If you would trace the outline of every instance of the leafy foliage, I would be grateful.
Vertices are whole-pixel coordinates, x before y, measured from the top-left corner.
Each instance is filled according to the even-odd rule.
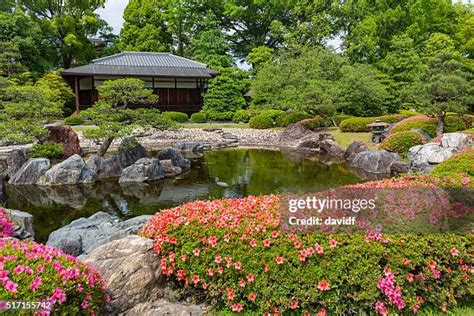
[[[73,115],[64,119],[64,124],[73,126],[76,125],[80,125],[84,123],[84,122],[83,118],[79,115]]]
[[[68,255],[57,249],[28,241],[19,241],[15,239],[0,239],[0,247],[2,251],[1,269],[3,286],[0,289],[0,297],[8,301],[51,302],[39,309],[47,313],[50,306],[51,312],[63,314],[98,313],[102,311],[106,301],[105,286],[100,277],[93,267],[87,265],[72,256]]]
[[[474,160],[474,150],[470,149],[457,154],[442,162],[435,167],[431,173],[433,176],[440,177],[460,177],[463,179],[460,181],[467,181],[464,177],[470,178],[470,182],[474,182],[474,164],[472,163]]]
[[[380,148],[392,152],[396,152],[403,156],[405,156],[410,148],[416,145],[420,145],[424,143],[424,138],[420,133],[413,131],[403,131],[392,134],[387,138],[380,144]]]
[[[412,129],[420,129],[432,137],[436,137],[436,131],[438,123],[436,119],[424,116],[421,117],[416,116],[403,120],[393,126],[391,133],[394,133],[404,131],[408,131]],[[471,118],[467,116],[452,115],[448,115],[445,119],[445,126],[444,131],[448,133],[461,131],[471,126],[472,124]]]
[[[187,114],[182,112],[167,111],[162,114],[167,117],[173,121],[180,123],[184,123],[188,122],[189,118]]]
[[[303,112],[291,112],[289,113],[285,113],[278,116],[275,121],[277,126],[282,127],[286,127],[291,124],[298,122],[305,119],[312,118],[310,117],[312,116],[307,113]]]
[[[206,114],[202,112],[197,112],[199,113],[193,113],[190,118],[191,122],[196,123],[205,123],[207,119]]]
[[[340,122],[339,127],[342,132],[367,132],[371,130],[366,125],[373,123],[377,120],[390,124],[392,124],[402,120],[405,118],[404,116],[395,114],[388,115],[377,117],[354,117],[346,119]]]
[[[29,157],[32,158],[48,158],[52,159],[55,158],[59,158],[62,156],[63,150],[63,146],[59,144],[52,142],[46,142],[44,143],[37,143],[33,145],[29,152]]]
[[[273,127],[273,124],[274,122],[272,118],[268,116],[264,115],[257,115],[251,118],[250,117],[249,126],[250,128],[261,129],[267,129]]]
[[[325,121],[322,117],[318,116],[316,116],[316,117],[308,119],[301,120],[300,123],[301,124],[310,130],[317,131],[321,129],[323,127],[325,127]]]
[[[250,111],[246,110],[237,110],[234,115],[232,119],[233,122],[236,123],[244,122],[245,123],[249,122],[250,118]]]

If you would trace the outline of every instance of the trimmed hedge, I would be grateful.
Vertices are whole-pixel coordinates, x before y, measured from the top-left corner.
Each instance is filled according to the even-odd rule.
[[[245,123],[249,122],[250,118],[250,111],[246,110],[239,110],[237,111],[236,111],[232,119],[233,122],[236,123],[244,122]]]
[[[0,282],[4,284],[0,288],[0,299],[7,301],[44,302],[36,314],[41,315],[71,315],[102,314],[105,303],[108,298],[105,292],[105,286],[100,277],[93,267],[85,264],[76,258],[66,254],[55,248],[27,241],[19,241],[15,239],[0,239],[1,258],[0,265]],[[26,311],[24,315],[30,315]]]
[[[392,134],[387,138],[380,144],[380,148],[387,151],[399,153],[400,155],[405,156],[410,148],[416,145],[420,145],[424,143],[424,138],[420,133],[412,131],[402,131],[404,132],[399,132]]]
[[[285,127],[289,126],[289,125],[300,121],[306,119],[311,118],[311,115],[308,114],[303,112],[294,112],[290,113],[285,113],[278,116],[275,121],[276,121],[276,125],[280,127]]]
[[[163,274],[175,280],[186,293],[205,299],[217,311],[245,312],[252,314],[274,313],[299,315],[306,312],[336,315],[342,311],[354,314],[372,314],[385,310],[385,314],[409,314],[413,311],[428,309],[434,306],[439,309],[448,309],[470,299],[474,290],[469,263],[473,260],[472,250],[473,241],[470,236],[446,234],[428,234],[418,235],[398,234],[382,235],[378,233],[332,234],[327,233],[298,234],[282,231],[280,227],[280,200],[278,196],[251,196],[243,199],[228,199],[209,201],[197,201],[157,213],[140,232],[143,236],[155,239],[154,250],[162,257],[160,270]],[[382,185],[390,183],[398,188],[413,180],[402,179],[396,181],[391,179]],[[401,207],[396,215],[407,216],[405,208]],[[434,184],[430,179],[426,187]],[[428,180],[421,178],[420,184]]]
[[[249,126],[250,128],[259,129],[267,129],[273,127],[273,121],[271,117],[263,115],[258,115],[253,117],[252,117],[249,122]]]
[[[446,176],[457,177],[466,177],[471,179],[468,181],[474,181],[474,148],[457,154],[446,160],[442,162],[435,167],[431,173],[433,176],[442,177]]]
[[[432,137],[436,137],[436,131],[438,123],[436,118],[424,117],[413,117],[402,121],[397,124],[392,128],[391,133],[395,133],[403,131],[408,131],[414,128],[422,130]],[[444,133],[450,133],[455,132],[462,131],[472,126],[472,119],[470,116],[450,115],[445,118],[445,122]]]
[[[232,121],[233,115],[234,117],[234,112],[224,112],[208,111],[203,112],[206,114],[208,120],[213,121]]]
[[[176,122],[180,123],[184,123],[188,122],[189,118],[187,114],[182,112],[179,112],[170,111],[166,112],[163,112],[163,115],[167,117]]]
[[[338,127],[342,121],[355,117],[351,115],[341,114],[340,115],[336,115],[334,118],[334,119],[336,123]],[[332,121],[331,124],[332,126]]]
[[[339,125],[341,132],[369,132],[370,130],[366,125],[373,123],[377,120],[390,124],[393,124],[400,121],[404,119],[405,117],[399,114],[389,114],[391,115],[386,115],[378,117],[355,117],[347,119],[342,121]]]
[[[300,121],[300,124],[304,125],[306,128],[314,131],[322,128],[325,127],[325,120],[320,116],[316,116],[316,117],[308,119],[303,119],[305,120]]]
[[[398,113],[399,114],[405,117],[409,117],[422,115],[424,114],[415,111],[405,110],[399,110]]]
[[[54,142],[46,142],[44,143],[37,143],[32,146],[29,152],[29,158],[47,158],[52,159],[61,157],[63,153],[63,146]]]
[[[260,115],[265,115],[270,117],[274,120],[276,120],[279,116],[287,114],[285,111],[281,110],[276,110],[270,109],[268,110],[264,110],[258,113]]]
[[[207,119],[206,116],[206,114],[202,112],[197,112],[199,113],[193,113],[190,118],[191,122],[196,123],[205,123]]]
[[[79,125],[83,124],[84,122],[83,118],[79,115],[73,115],[64,119],[64,124],[72,126]]]

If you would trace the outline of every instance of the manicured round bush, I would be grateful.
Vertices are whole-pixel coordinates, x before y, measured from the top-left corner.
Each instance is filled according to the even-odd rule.
[[[80,125],[84,123],[84,122],[83,118],[79,115],[73,115],[64,119],[64,124],[73,126],[78,125]]]
[[[233,116],[232,120],[234,123],[238,123],[242,122],[246,123],[249,122],[250,118],[250,111],[246,110],[237,110]]]
[[[267,129],[273,127],[273,120],[268,116],[262,115],[258,115],[253,117],[252,117],[249,122],[249,126],[250,128],[259,129]]]
[[[206,116],[206,114],[202,112],[197,112],[199,113],[193,113],[190,118],[191,122],[196,123],[205,123],[207,119]]]
[[[431,173],[433,176],[442,177],[450,176],[453,177],[459,177],[463,178],[463,181],[467,181],[465,178],[469,179],[469,181],[474,183],[474,150],[470,149],[457,154],[442,162],[435,167]]]
[[[40,310],[43,310],[45,315],[49,315],[47,310],[51,309],[51,314],[64,315],[73,315],[97,313],[101,314],[106,300],[105,287],[98,274],[92,267],[85,264],[73,256],[68,255],[57,249],[37,243],[12,239],[0,239],[1,256],[0,261],[0,281],[3,285],[0,289],[0,299],[7,301],[42,302]]]
[[[207,115],[207,119],[213,121],[231,121],[234,115],[234,112],[224,112],[210,111],[206,111],[205,114]]]
[[[188,122],[188,116],[186,113],[169,111],[167,112],[163,112],[163,115],[167,117],[176,122],[180,123],[184,123]]]
[[[2,238],[11,237],[13,233],[14,228],[14,224],[7,214],[6,215],[6,210],[2,208],[0,208],[0,238]]]
[[[447,133],[451,133],[455,132],[462,131],[471,127],[473,122],[473,118],[474,116],[468,115],[448,115],[445,119],[445,125],[444,132]]]
[[[399,110],[398,113],[403,116],[406,117],[419,116],[424,114],[415,111],[405,110]]]
[[[269,116],[270,117],[274,120],[276,120],[276,118],[282,115],[286,114],[286,112],[282,110],[268,109],[270,110],[264,110],[257,114]]]
[[[276,125],[280,127],[285,127],[289,126],[289,125],[300,121],[306,119],[310,118],[312,117],[308,114],[303,112],[292,112],[290,113],[286,113],[281,115],[276,118]]]
[[[316,116],[316,117],[308,119],[305,119],[299,122],[303,125],[307,128],[314,131],[325,127],[325,120],[320,116]]]
[[[48,158],[52,159],[61,157],[63,152],[63,148],[62,145],[52,142],[46,142],[44,143],[37,143],[32,146],[29,152],[29,157],[32,158]]]
[[[341,121],[339,125],[341,132],[367,132],[371,129],[366,126],[371,123],[375,122],[376,118],[372,117],[354,117]]]
[[[336,122],[337,126],[339,126],[341,122],[347,119],[355,117],[351,115],[341,114],[340,115],[336,115],[334,118],[335,122]],[[332,125],[332,122],[331,123]]]
[[[416,145],[420,145],[424,143],[424,138],[420,133],[412,131],[402,131],[404,132],[399,132],[392,134],[387,138],[380,144],[380,148],[387,151],[399,153],[400,155],[405,156],[410,148]]]
[[[402,131],[408,131],[414,128],[422,130],[432,137],[436,137],[436,131],[438,123],[436,118],[433,118],[425,116],[414,116],[403,120],[394,125],[390,133],[394,133]],[[468,128],[472,125],[472,119],[468,116],[452,115],[448,115],[445,119],[444,133],[449,133],[456,132],[464,130]]]
[[[142,229],[141,234],[155,240],[154,250],[161,256],[161,273],[175,280],[187,292],[204,299],[218,311],[247,312],[251,314],[274,313],[283,314],[287,313],[322,312],[331,315],[350,311],[355,314],[371,314],[385,309],[392,314],[404,314],[431,306],[439,308],[449,308],[470,298],[474,290],[469,263],[473,258],[471,250],[474,241],[468,236],[458,235],[426,234],[418,236],[400,234],[382,235],[378,233],[362,234],[294,234],[280,230],[279,198],[275,196],[246,197],[248,198],[193,202],[172,209],[159,211]]]

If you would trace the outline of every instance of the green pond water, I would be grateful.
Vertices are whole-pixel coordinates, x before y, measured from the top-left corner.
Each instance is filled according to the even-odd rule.
[[[162,209],[172,207],[188,201],[226,197],[240,197],[253,195],[288,192],[303,192],[316,191],[361,182],[361,178],[347,168],[345,164],[328,163],[327,158],[313,154],[304,154],[292,151],[280,151],[256,149],[240,149],[211,150],[198,157],[190,157],[192,164],[190,171],[178,177],[145,184],[119,184],[117,180],[102,181],[93,185],[83,185],[52,187],[24,186],[5,185],[5,207],[26,211],[34,216],[35,237],[36,241],[46,241],[51,232],[81,217],[87,217],[101,210],[124,218],[128,218],[144,214],[153,214]],[[216,184],[216,178],[228,184],[227,188]]]

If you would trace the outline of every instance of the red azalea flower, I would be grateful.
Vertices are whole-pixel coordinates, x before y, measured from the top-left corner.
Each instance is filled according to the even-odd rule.
[[[242,266],[241,262],[236,262],[234,266],[236,270],[241,270]]]
[[[255,302],[256,297],[257,296],[253,293],[251,293],[248,295],[248,299],[253,302],[254,300]]]
[[[283,257],[276,257],[275,260],[277,264],[283,264],[284,260]]]
[[[253,282],[255,279],[253,274],[249,274],[247,277],[247,281],[249,282]]]
[[[195,256],[199,256],[200,254],[200,250],[197,248],[196,247],[193,251],[193,253]]]
[[[270,247],[271,242],[269,241],[271,240],[265,239],[263,242],[264,246],[266,247]]]
[[[275,239],[278,238],[279,235],[277,231],[274,231],[271,233],[271,237]]]
[[[410,284],[411,283],[414,281],[414,275],[411,273],[410,272],[407,276],[407,280]]]
[[[246,286],[246,281],[242,279],[239,281],[239,286],[243,288]]]
[[[456,248],[452,248],[450,251],[451,255],[456,256],[458,256],[459,252]]]
[[[322,291],[327,291],[330,289],[330,285],[329,282],[325,281],[321,281],[320,283],[319,281],[317,288]]]
[[[408,258],[404,258],[403,260],[403,264],[406,265],[407,265],[411,262],[410,261]]]
[[[315,244],[315,248],[318,254],[323,254],[324,252],[324,251],[323,247],[318,244]]]
[[[254,239],[252,239],[250,243],[251,247],[256,247],[257,245],[257,241]]]
[[[298,308],[298,302],[294,300],[291,302],[290,308],[291,306],[291,309],[295,309]]]
[[[235,312],[241,312],[243,309],[243,305],[238,303],[237,304],[233,304],[232,307],[232,311]]]
[[[330,247],[332,248],[336,248],[337,246],[337,241],[333,239],[332,238],[329,242]]]
[[[193,278],[193,282],[196,286],[198,282],[199,284],[200,279],[199,275],[194,275]]]
[[[301,248],[302,244],[300,241],[295,241],[294,243],[294,247],[298,249]]]

